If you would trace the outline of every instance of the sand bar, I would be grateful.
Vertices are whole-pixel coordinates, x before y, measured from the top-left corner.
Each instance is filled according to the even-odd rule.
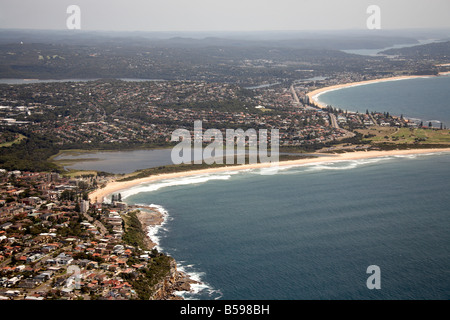
[[[310,102],[315,103],[318,107],[322,108],[326,108],[326,104],[320,103],[318,97],[326,92],[333,91],[339,89],[350,87],[358,86],[381,82],[393,81],[410,79],[419,78],[424,78],[435,77],[431,75],[426,75],[424,76],[400,76],[385,78],[371,80],[355,82],[340,84],[326,87],[315,90],[307,93]],[[448,73],[442,73],[438,75],[445,75]]]
[[[253,169],[268,168],[274,165],[270,163],[260,163],[256,164],[251,164],[227,166],[216,168],[196,170],[155,175],[130,181],[113,181],[109,183],[103,188],[95,190],[88,195],[92,203],[96,202],[102,202],[104,198],[113,193],[139,185],[162,180],[205,174],[217,173],[231,171]],[[403,155],[424,154],[446,152],[450,152],[450,146],[449,148],[396,150],[384,151],[359,151],[320,157],[314,158],[310,158],[278,162],[278,166],[288,166],[303,165],[344,160],[353,160],[373,158],[389,156]]]

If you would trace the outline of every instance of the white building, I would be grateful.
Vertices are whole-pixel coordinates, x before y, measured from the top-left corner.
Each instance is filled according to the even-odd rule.
[[[89,201],[85,200],[82,200],[80,203],[80,207],[81,213],[86,213],[88,211],[89,207]]]

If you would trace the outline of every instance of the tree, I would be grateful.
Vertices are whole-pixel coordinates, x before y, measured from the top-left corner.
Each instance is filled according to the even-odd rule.
[[[78,185],[79,189],[83,191],[88,189],[89,186],[88,183],[84,182],[85,181],[80,181]]]
[[[74,201],[75,199],[75,193],[73,191],[69,190],[64,190],[61,194],[59,198],[59,200],[65,200]]]

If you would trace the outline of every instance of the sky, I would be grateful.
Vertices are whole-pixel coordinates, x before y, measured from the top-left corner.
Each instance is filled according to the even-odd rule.
[[[437,28],[450,28],[450,0],[125,0],[0,0],[0,28],[37,29],[63,30],[68,28],[66,22],[71,14],[66,12],[69,5],[77,5],[80,9],[80,22],[79,26],[81,30],[124,31],[249,31],[312,30],[343,30],[366,29],[369,16],[366,9],[371,5],[377,5],[380,9],[380,29]]]

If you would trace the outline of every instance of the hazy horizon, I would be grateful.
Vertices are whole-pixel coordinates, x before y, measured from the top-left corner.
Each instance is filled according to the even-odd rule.
[[[230,0],[226,1],[198,0],[184,1],[180,0],[156,1],[134,0],[128,1],[100,0],[96,1],[82,0],[75,1],[67,0],[42,0],[38,2],[31,0],[18,0],[0,2],[0,29],[67,30],[66,22],[69,16],[66,9],[73,4],[79,6],[81,14],[81,30],[88,31],[151,32],[296,32],[346,30],[350,31],[367,30],[366,21],[370,15],[366,9],[371,5],[376,5],[380,8],[381,30],[430,29],[450,29],[450,0],[413,1],[401,0],[343,0],[339,1],[329,0],[277,0]]]
[[[114,30],[67,30],[11,28],[0,28],[2,38],[14,38],[17,36],[43,37],[52,35],[66,39],[71,39],[95,36],[111,38],[117,37],[122,38],[122,37],[145,38],[151,40],[174,40],[178,38],[183,39],[203,40],[212,39],[235,40],[268,41],[278,41],[319,39],[364,39],[368,40],[393,38],[408,39],[422,39],[426,40],[433,39],[444,41],[450,40],[450,28],[422,28],[369,30],[365,29],[327,30],[266,30],[244,31],[237,30],[233,31],[222,31],[218,30],[214,31],[207,30],[201,31],[189,31],[185,30],[173,31],[136,31]]]

